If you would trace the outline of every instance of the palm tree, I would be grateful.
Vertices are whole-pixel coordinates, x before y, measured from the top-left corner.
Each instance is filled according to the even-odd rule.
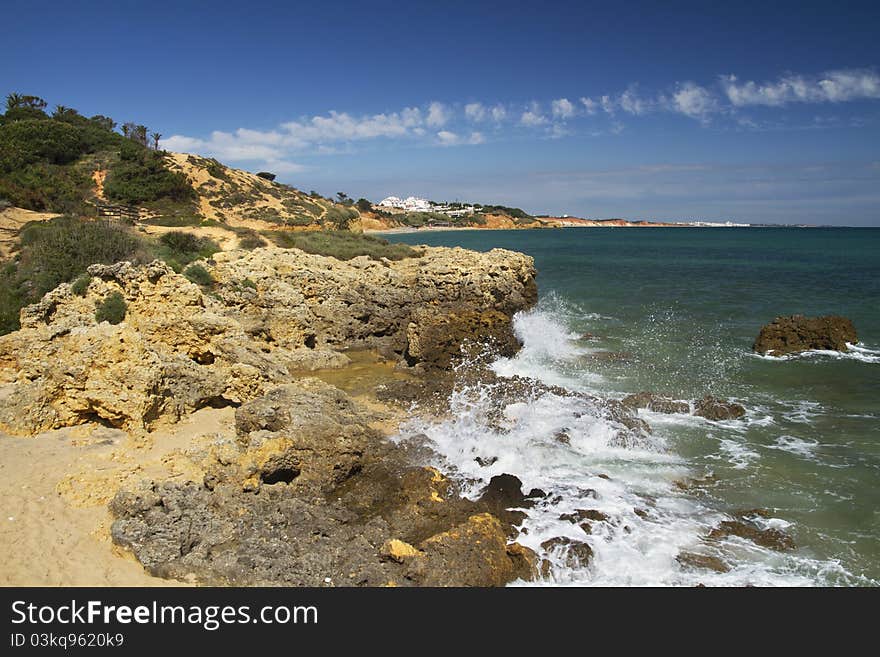
[[[6,103],[7,111],[14,109],[20,106],[24,97],[20,94],[16,93],[9,93],[6,98]]]
[[[159,143],[162,136],[161,133],[155,132],[154,132],[150,135],[151,139],[152,137],[154,150],[159,150]]]

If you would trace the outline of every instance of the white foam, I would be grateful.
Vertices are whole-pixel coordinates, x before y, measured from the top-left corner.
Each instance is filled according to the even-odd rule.
[[[755,460],[760,458],[760,454],[751,449],[746,445],[731,439],[721,439],[719,445],[722,452],[727,455],[731,464],[736,469],[746,469]]]
[[[815,451],[821,445],[816,441],[806,440],[790,435],[782,435],[776,439],[775,444],[767,446],[771,449],[775,449],[788,452],[800,456],[811,459],[815,457]]]
[[[849,351],[845,352],[833,350],[810,350],[798,353],[778,356],[766,354],[749,353],[750,356],[773,362],[784,362],[792,360],[815,359],[852,360],[868,363],[880,363],[880,350],[869,348],[862,343],[846,343]]]

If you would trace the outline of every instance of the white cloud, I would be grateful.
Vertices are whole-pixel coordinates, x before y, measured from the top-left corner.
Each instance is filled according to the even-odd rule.
[[[439,144],[445,146],[450,146],[466,144],[469,145],[475,145],[484,143],[485,139],[481,132],[472,132],[468,137],[464,137],[454,132],[445,130],[440,131],[436,134]]]
[[[467,118],[473,121],[484,121],[487,115],[487,111],[484,105],[478,102],[466,104],[465,107],[465,114]]]
[[[633,115],[641,115],[647,112],[649,108],[647,102],[640,98],[634,89],[630,88],[620,95],[617,103],[623,111]]]
[[[596,112],[599,104],[595,101],[588,97],[581,97],[580,102],[584,105],[587,115],[594,115]]]
[[[739,107],[752,105],[781,106],[791,102],[819,103],[824,102],[842,102],[861,99],[873,99],[880,98],[880,77],[873,71],[856,69],[832,71],[812,78],[800,75],[791,75],[785,76],[776,81],[759,84],[753,81],[740,82],[735,75],[722,76],[721,85],[729,101],[735,106]]]
[[[506,118],[507,114],[507,110],[501,105],[496,105],[490,110],[490,114],[493,121],[498,122],[502,121]]]
[[[442,127],[448,122],[451,117],[451,111],[444,104],[437,102],[432,102],[429,106],[426,121],[427,126],[433,128]]]
[[[555,118],[564,120],[573,117],[575,113],[575,106],[566,98],[561,98],[552,101],[551,105],[552,107],[552,113]]]
[[[614,103],[609,95],[602,95],[600,99],[600,104],[602,108],[607,114],[611,115],[615,114]]]
[[[437,137],[439,141],[442,145],[454,145],[459,143],[460,139],[459,135],[453,132],[444,130],[437,133]]]
[[[680,84],[672,96],[670,109],[690,117],[706,121],[711,113],[717,110],[717,100],[714,95],[705,88],[691,82],[685,82]]]
[[[286,174],[300,173],[308,169],[305,166],[292,162],[284,160],[267,160],[265,163],[266,167],[274,173],[283,175]]]
[[[543,126],[549,121],[542,113],[540,106],[536,101],[529,104],[529,109],[523,112],[520,118],[520,123],[525,126],[532,127]]]

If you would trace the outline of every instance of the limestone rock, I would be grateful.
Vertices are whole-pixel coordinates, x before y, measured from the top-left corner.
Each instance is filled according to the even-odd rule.
[[[498,249],[485,253],[443,248],[426,249],[422,257],[395,262],[376,262],[363,257],[347,261],[269,247],[218,254],[204,265],[217,283],[209,294],[159,261],[139,267],[126,262],[88,267],[92,280],[84,297],[74,295],[65,283],[21,311],[21,330],[0,338],[0,383],[12,384],[12,390],[0,398],[0,430],[23,435],[94,420],[130,431],[149,430],[206,406],[237,406],[297,377],[297,372],[341,366],[348,360],[338,349],[368,347],[403,356],[411,338],[431,345],[436,318],[455,317],[463,321],[455,340],[464,340],[471,329],[480,336],[481,327],[509,352],[514,347],[509,316],[535,302],[535,270],[531,257]],[[95,321],[95,303],[118,291],[128,304],[125,320],[116,326]],[[441,367],[450,364],[438,349],[419,352]],[[460,351],[460,345],[445,341],[443,353]]]

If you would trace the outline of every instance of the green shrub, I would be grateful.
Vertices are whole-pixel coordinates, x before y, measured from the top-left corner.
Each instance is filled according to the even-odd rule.
[[[78,296],[85,296],[91,281],[91,276],[85,272],[75,279],[71,285],[71,289],[72,293]]]
[[[257,289],[257,285],[251,279],[247,278],[246,278],[241,281],[241,286],[246,287],[253,289]]]
[[[187,253],[196,253],[202,248],[202,242],[200,238],[192,233],[180,231],[172,231],[162,235],[159,241],[166,246],[175,251]]]
[[[46,211],[70,214],[86,214],[87,210],[85,200],[91,187],[91,180],[87,174],[75,167],[54,165],[47,162],[36,162],[0,175],[0,194],[16,206],[36,211]]]
[[[178,202],[190,201],[195,197],[195,193],[184,174],[169,170],[165,165],[162,153],[151,151],[129,142],[133,147],[126,146],[121,152],[122,161],[110,169],[104,187],[105,195],[111,200],[125,204],[141,204],[162,199],[168,199]],[[132,150],[132,147],[141,151]]]
[[[358,216],[357,211],[352,208],[334,206],[327,209],[322,221],[325,225],[329,225],[333,229],[339,231],[343,231],[349,228],[351,220]]]
[[[390,244],[385,240],[371,236],[347,231],[267,231],[265,234],[279,246],[286,248],[297,248],[308,253],[333,257],[342,260],[349,260],[357,256],[366,255],[375,260],[386,258],[390,260],[400,260],[410,257],[418,257],[420,252],[405,244]]]
[[[79,130],[67,124],[50,120],[24,120],[0,125],[0,170],[9,171],[43,160],[56,164],[66,164],[74,161],[87,151]]]
[[[84,276],[88,266],[95,263],[110,264],[124,260],[141,263],[151,259],[147,246],[131,229],[104,221],[65,217],[60,217],[49,221],[30,223],[23,228],[19,237],[20,248],[17,261],[7,263],[0,268],[0,334],[19,329],[19,311],[25,305],[38,301],[44,294],[63,282],[74,281],[75,292],[84,284],[77,279]]]
[[[250,250],[266,246],[268,244],[265,239],[253,232],[241,235],[238,240],[238,248]]]
[[[211,287],[215,282],[212,275],[200,264],[192,264],[185,270],[184,275],[192,282],[204,287]]]
[[[209,257],[221,249],[213,240],[206,238],[201,238],[192,233],[181,231],[171,231],[161,236],[158,241],[156,251],[156,256],[163,260],[177,272],[182,271],[187,265],[196,260]]]
[[[116,291],[110,294],[102,301],[96,303],[96,307],[95,318],[97,322],[107,321],[111,324],[116,325],[124,320],[127,310],[127,305],[121,293]]]
[[[124,260],[141,261],[145,259],[143,241],[129,229],[117,223],[68,217],[60,217],[46,222],[36,222],[26,225],[20,233],[21,254],[19,265],[19,276],[27,282],[31,292],[30,296],[34,301],[61,283],[69,281],[84,273],[90,264],[111,264]]]
[[[26,304],[21,287],[21,282],[17,275],[17,269],[14,263],[7,263],[0,268],[0,335],[20,329],[19,318],[20,310]]]

